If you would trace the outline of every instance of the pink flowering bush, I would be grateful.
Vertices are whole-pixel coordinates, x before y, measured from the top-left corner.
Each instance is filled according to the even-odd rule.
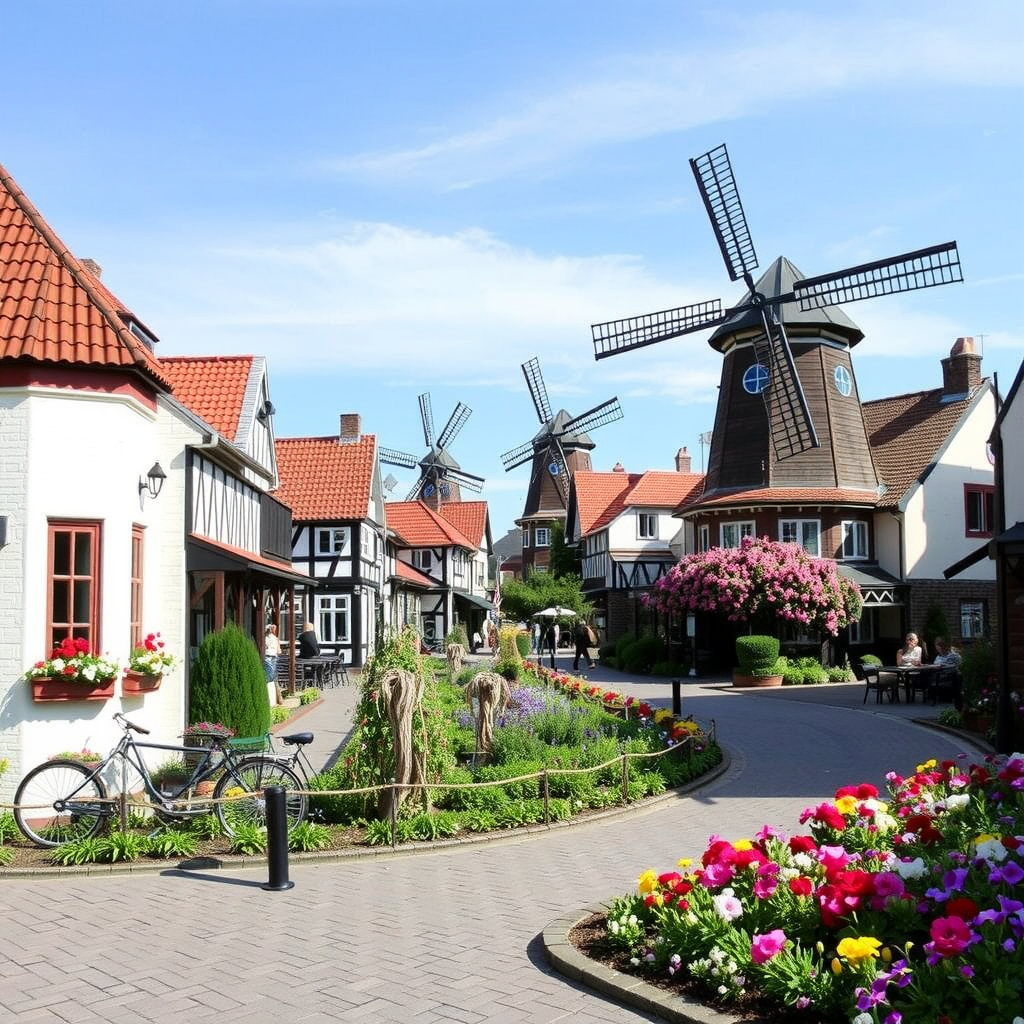
[[[973,765],[953,761],[920,765],[908,779],[889,773],[889,801],[870,783],[842,787],[831,800],[805,810],[800,819],[808,833],[789,836],[767,825],[752,838],[732,841],[713,835],[699,862],[680,860],[675,871],[642,873],[637,892],[609,902],[608,942],[628,954],[635,970],[685,979],[714,999],[738,1006],[755,994],[779,1006],[805,1012],[785,1019],[860,1024],[1014,1024],[1024,1011],[1024,753]]]
[[[712,548],[705,552],[686,556],[655,584],[653,592],[644,598],[646,604],[659,611],[681,613],[700,611],[724,614],[729,620],[745,622],[782,620],[800,624],[810,631],[821,631],[834,635],[861,616],[862,602],[858,587],[840,575],[833,560],[810,557],[799,545],[778,542],[765,538],[744,538],[739,548]]]

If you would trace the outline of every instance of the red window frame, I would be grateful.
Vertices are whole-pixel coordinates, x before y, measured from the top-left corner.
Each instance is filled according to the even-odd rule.
[[[47,589],[47,651],[66,638],[80,636],[86,638],[94,651],[101,651],[100,581],[102,523],[95,521],[49,520],[48,525]],[[56,560],[58,536],[68,534],[67,572],[57,572]],[[86,618],[75,617],[76,591],[83,587],[87,588],[85,603]],[[87,543],[86,566],[80,566],[78,557],[82,545]],[[60,584],[66,592],[61,601],[55,601]]]
[[[131,549],[131,588],[130,611],[131,620],[130,627],[130,647],[135,647],[141,645],[143,612],[144,527],[134,523],[132,528]]]
[[[976,538],[992,537],[993,533],[995,490],[994,485],[974,484],[966,483],[964,487],[964,514],[965,536]],[[982,522],[979,529],[971,529],[970,505],[972,497],[977,497],[980,502],[980,507]]]

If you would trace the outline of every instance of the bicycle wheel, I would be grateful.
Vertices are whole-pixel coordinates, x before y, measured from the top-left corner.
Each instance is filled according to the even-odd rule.
[[[307,799],[300,792],[304,787],[296,773],[288,766],[271,758],[259,757],[245,759],[226,771],[218,783],[213,795],[215,799],[246,796],[246,798],[216,804],[216,813],[226,834],[233,836],[237,825],[251,824],[261,828],[266,826],[266,805],[264,790],[269,786],[283,786],[286,790],[286,815],[289,829],[300,822],[306,815]]]
[[[101,778],[89,778],[91,771],[78,762],[67,760],[54,760],[38,766],[23,779],[16,792],[14,817],[18,827],[26,838],[40,847],[54,848],[75,840],[93,836],[99,831],[109,814],[98,801],[106,798],[106,790]]]

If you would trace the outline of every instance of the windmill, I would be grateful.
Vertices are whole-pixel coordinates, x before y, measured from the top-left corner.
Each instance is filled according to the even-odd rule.
[[[536,513],[542,506],[553,507],[552,499],[559,504],[561,514],[567,507],[571,474],[580,469],[590,469],[589,452],[596,446],[586,432],[622,418],[623,414],[616,396],[574,417],[563,409],[553,415],[538,359],[534,357],[521,366],[541,427],[533,439],[500,456],[506,472],[529,462],[533,463],[530,486],[524,511],[524,518]]]
[[[719,327],[708,341],[725,355],[706,490],[776,482],[790,484],[818,482],[829,464],[835,467],[835,487],[847,482],[876,485],[848,352],[864,335],[835,304],[963,281],[955,241],[806,279],[789,261],[780,257],[755,283],[752,272],[759,266],[724,143],[689,162],[732,282],[743,279],[748,291],[736,306],[723,310],[720,299],[591,326],[597,360],[711,327]],[[759,418],[743,402],[759,394],[764,404]],[[852,396],[858,408],[855,414],[841,403]],[[824,450],[819,433],[828,434]],[[793,469],[784,468],[784,460],[792,460]]]
[[[405,500],[412,501],[418,497],[437,506],[443,502],[460,500],[460,487],[477,493],[482,490],[484,478],[462,471],[458,464],[448,452],[447,448],[464,426],[472,411],[463,402],[458,402],[440,435],[435,439],[431,404],[429,392],[419,395],[420,413],[427,452],[421,459],[399,450],[380,447],[379,452],[381,462],[407,469],[419,468],[421,475]]]

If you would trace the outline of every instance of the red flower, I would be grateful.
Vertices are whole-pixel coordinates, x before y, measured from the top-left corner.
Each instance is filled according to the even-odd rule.
[[[789,839],[788,845],[792,853],[808,853],[817,851],[817,844],[813,837],[809,836],[794,836]]]
[[[977,916],[979,909],[976,903],[971,899],[964,897],[960,897],[949,900],[946,905],[946,910],[947,914],[961,919],[965,921],[971,921]]]
[[[969,944],[971,933],[965,922],[955,915],[944,918],[938,918],[932,922],[930,933],[934,946],[935,952],[944,957],[956,956]]]
[[[801,896],[807,896],[811,894],[813,888],[811,880],[804,876],[800,876],[789,880],[789,886],[790,890],[794,895]]]
[[[852,796],[860,800],[864,800],[877,798],[878,794],[878,790],[874,785],[867,783],[862,783],[856,786],[849,786],[843,787],[837,790],[835,796],[837,800],[843,796]]]

